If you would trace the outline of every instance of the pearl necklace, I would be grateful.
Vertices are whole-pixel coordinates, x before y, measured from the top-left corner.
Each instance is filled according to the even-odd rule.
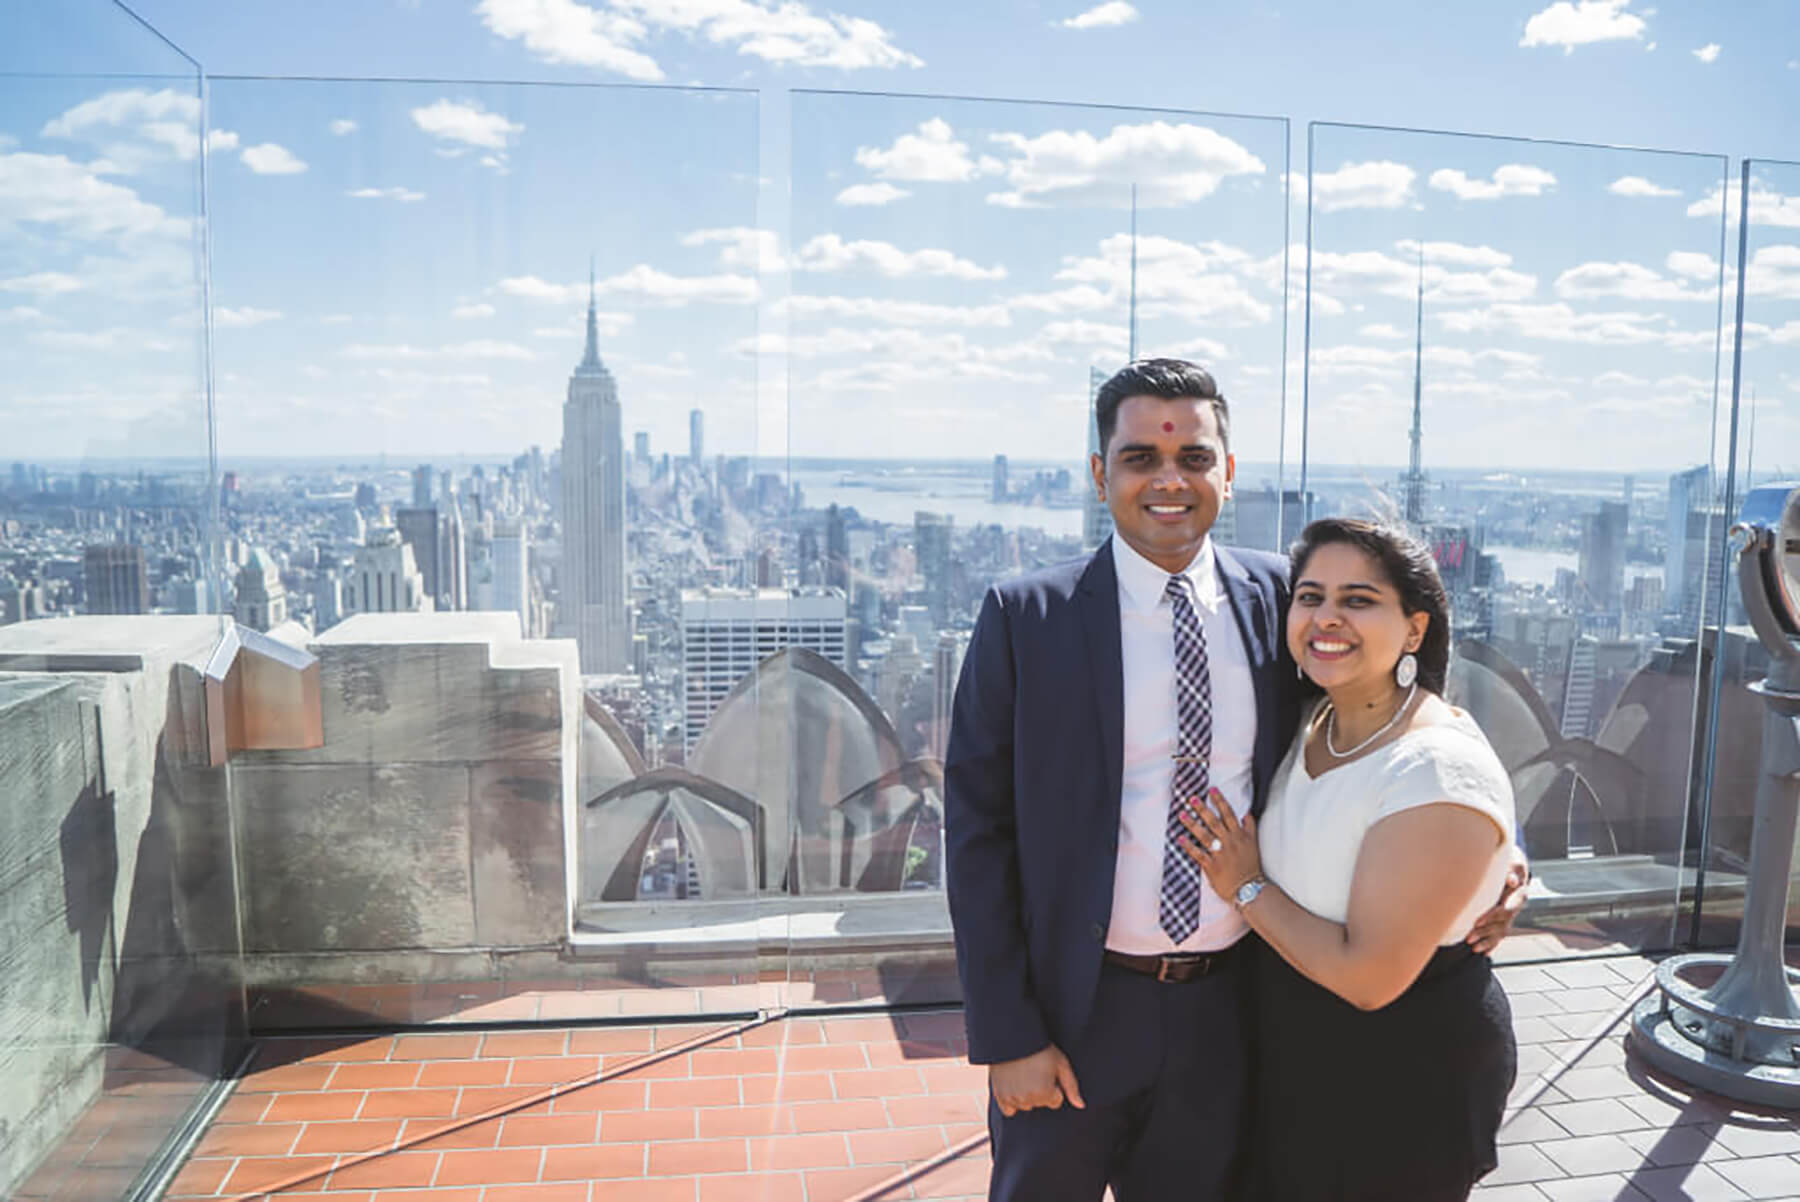
[[[1402,704],[1385,724],[1369,736],[1354,746],[1344,751],[1337,750],[1333,744],[1333,735],[1335,727],[1335,706],[1330,707],[1327,716],[1324,744],[1329,754],[1338,759],[1348,758],[1367,747],[1377,739],[1392,729],[1409,708],[1416,694],[1418,686],[1416,682],[1410,687],[1406,697]]]

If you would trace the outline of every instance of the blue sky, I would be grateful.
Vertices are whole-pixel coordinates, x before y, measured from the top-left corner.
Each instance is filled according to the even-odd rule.
[[[1287,338],[1287,453],[1298,448],[1308,122],[1355,121],[1701,152],[1629,152],[1322,126],[1314,131],[1312,457],[1381,466],[1404,457],[1418,247],[1424,246],[1427,458],[1442,464],[1659,470],[1708,457],[1718,301],[1722,156],[1800,157],[1791,115],[1800,101],[1800,4],[1647,5],[1609,0],[1472,4],[762,3],[751,0],[383,0],[292,4],[141,0],[135,10],[217,76],[324,75],[737,89],[212,80],[210,194],[221,453],[436,456],[554,446],[594,255],[606,359],[619,376],[628,429],[649,429],[657,449],[682,449],[688,407],[705,408],[713,449],[802,454],[1078,458],[1088,366],[1125,355],[1131,181],[1138,184],[1139,349],[1208,360],[1238,405],[1237,450],[1270,461],[1281,443],[1282,341]],[[191,248],[199,106],[175,56],[101,4],[84,1],[35,14],[6,61],[64,77],[5,80],[0,211],[0,356],[13,364],[0,407],[19,455],[173,454],[196,444],[197,294],[182,255]],[[1800,444],[1800,168],[1769,169],[1754,190],[1749,367],[1764,448]],[[1080,102],[1032,105],[837,94],[832,89]]]

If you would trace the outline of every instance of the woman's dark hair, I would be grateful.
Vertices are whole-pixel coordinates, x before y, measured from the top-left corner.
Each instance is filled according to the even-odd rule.
[[[1296,585],[1313,553],[1321,547],[1338,543],[1355,547],[1377,563],[1398,594],[1402,609],[1408,616],[1424,612],[1430,620],[1420,646],[1416,651],[1419,686],[1441,696],[1446,686],[1450,653],[1450,602],[1429,547],[1402,529],[1364,520],[1345,518],[1325,518],[1310,523],[1290,550],[1291,583]]]
[[[1169,358],[1154,358],[1132,362],[1104,382],[1096,392],[1094,410],[1100,452],[1103,458],[1116,428],[1118,408],[1126,400],[1135,396],[1153,396],[1165,399],[1191,399],[1209,401],[1213,408],[1222,447],[1229,450],[1229,406],[1211,374],[1205,369],[1189,361]]]

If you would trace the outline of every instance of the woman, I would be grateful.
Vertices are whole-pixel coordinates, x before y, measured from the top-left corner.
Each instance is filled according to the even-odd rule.
[[[1466,1198],[1475,1182],[1496,1164],[1495,1137],[1517,1066],[1509,1005],[1488,961],[1459,938],[1499,890],[1508,865],[1515,810],[1507,774],[1471,717],[1443,700],[1450,646],[1447,599],[1429,551],[1405,534],[1366,522],[1330,518],[1307,526],[1293,552],[1293,590],[1286,640],[1299,668],[1324,691],[1276,774],[1262,821],[1237,819],[1221,798],[1195,799],[1185,845],[1221,897],[1234,898],[1267,949],[1257,949],[1259,1177],[1263,1196],[1276,1202],[1430,1202]]]

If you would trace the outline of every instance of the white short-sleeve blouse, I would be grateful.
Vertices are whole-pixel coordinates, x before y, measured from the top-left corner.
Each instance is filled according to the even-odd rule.
[[[1382,818],[1419,806],[1449,801],[1489,816],[1503,835],[1478,891],[1439,942],[1442,946],[1460,943],[1478,917],[1496,902],[1506,875],[1515,824],[1515,804],[1508,774],[1478,726],[1463,710],[1453,710],[1451,721],[1410,730],[1383,748],[1313,778],[1304,764],[1305,723],[1276,774],[1265,812],[1258,825],[1263,873],[1305,909],[1334,922],[1346,922],[1355,867],[1366,831]]]

